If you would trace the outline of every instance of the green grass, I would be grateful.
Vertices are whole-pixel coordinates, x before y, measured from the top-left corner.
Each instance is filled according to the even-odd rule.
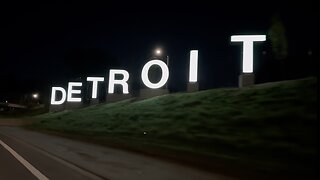
[[[86,108],[55,113],[50,113],[37,116],[38,121],[32,125],[33,129],[53,131],[66,134],[74,134],[84,136],[102,141],[117,141],[128,144],[133,147],[157,147],[164,149],[171,149],[182,153],[188,153],[195,157],[199,156],[211,158],[218,158],[254,168],[258,170],[273,173],[297,173],[305,174],[314,172],[317,153],[316,147],[317,141],[317,78],[312,78],[297,80],[264,84],[246,88],[215,89],[191,93],[182,93],[172,94],[140,101],[133,99],[111,104],[102,104]]]

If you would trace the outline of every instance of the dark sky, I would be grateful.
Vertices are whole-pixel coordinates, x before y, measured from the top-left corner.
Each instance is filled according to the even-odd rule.
[[[0,13],[1,17],[0,51],[0,101],[8,100],[16,102],[26,93],[39,92],[47,95],[50,86],[64,83],[81,75],[106,75],[110,68],[119,68],[128,70],[133,81],[139,81],[141,69],[144,63],[148,61],[153,50],[158,47],[162,48],[165,54],[170,56],[170,88],[174,91],[183,91],[186,85],[188,69],[189,51],[193,49],[199,49],[199,80],[201,89],[219,87],[236,86],[240,70],[241,44],[230,44],[230,36],[236,34],[266,34],[271,24],[271,19],[274,14],[279,14],[285,26],[288,41],[289,55],[294,60],[300,58],[305,59],[310,58],[309,51],[315,54],[316,30],[317,21],[312,3],[304,0],[294,4],[288,4],[273,0],[272,1],[232,2],[232,1],[221,3],[201,1],[176,2],[172,1],[154,1],[147,3],[117,1],[117,3],[80,3],[76,1],[69,4],[39,4],[27,2],[23,4],[19,3],[2,4]],[[269,70],[263,67],[263,60],[268,61],[261,54],[266,51],[267,57],[270,53],[269,41],[255,45],[255,56],[260,62],[255,63],[255,69],[261,82],[268,81],[267,75]],[[303,77],[308,74],[306,68],[304,72],[292,77]],[[298,67],[297,63],[293,66]]]

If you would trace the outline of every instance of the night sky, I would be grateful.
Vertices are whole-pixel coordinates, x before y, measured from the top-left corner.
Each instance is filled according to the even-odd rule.
[[[131,82],[139,82],[142,67],[151,57],[154,50],[160,47],[170,58],[170,73],[169,86],[171,91],[184,91],[188,78],[189,51],[193,49],[199,49],[199,77],[200,89],[237,86],[237,81],[241,68],[241,43],[230,43],[230,36],[237,34],[266,34],[271,25],[271,19],[275,14],[279,15],[285,27],[288,46],[287,79],[303,78],[315,74],[315,42],[319,39],[316,35],[316,24],[318,20],[313,9],[314,4],[305,0],[295,4],[282,3],[274,1],[230,2],[221,3],[201,1],[174,3],[174,1],[154,1],[147,3],[129,2],[107,3],[80,3],[76,1],[70,4],[38,4],[27,2],[23,4],[19,3],[1,4],[0,44],[1,48],[0,57],[0,101],[19,102],[22,96],[35,92],[39,92],[43,99],[48,96],[51,85],[66,85],[67,81],[82,76],[96,75],[105,76],[111,68],[118,68],[127,70],[130,74]],[[272,57],[270,43],[267,35],[267,41],[255,45],[255,60],[254,69],[258,83],[279,80],[279,67],[276,60]],[[139,84],[132,87],[139,88]]]

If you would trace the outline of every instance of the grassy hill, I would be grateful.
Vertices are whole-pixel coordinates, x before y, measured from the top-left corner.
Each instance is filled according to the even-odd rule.
[[[111,104],[101,104],[81,109],[41,115],[37,117],[38,121],[32,125],[33,129],[55,132],[83,137],[101,143],[112,144],[135,150],[154,153],[165,154],[184,159],[196,159],[202,157],[203,161],[214,162],[227,162],[231,165],[245,167],[262,173],[282,175],[290,174],[298,177],[315,172],[317,133],[317,78],[312,78],[305,79],[263,84],[241,89],[237,88],[214,89],[192,93],[183,93],[171,94],[140,101],[133,99]]]

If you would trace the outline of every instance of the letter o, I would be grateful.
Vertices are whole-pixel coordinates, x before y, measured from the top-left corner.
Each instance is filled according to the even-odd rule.
[[[169,71],[168,67],[163,61],[159,60],[152,60],[148,62],[144,65],[144,66],[142,70],[141,77],[144,84],[148,87],[152,89],[156,89],[161,87],[165,85],[167,83],[169,76]],[[161,68],[162,72],[162,76],[159,82],[158,83],[154,83],[150,82],[148,75],[149,70],[152,65],[157,65]]]

